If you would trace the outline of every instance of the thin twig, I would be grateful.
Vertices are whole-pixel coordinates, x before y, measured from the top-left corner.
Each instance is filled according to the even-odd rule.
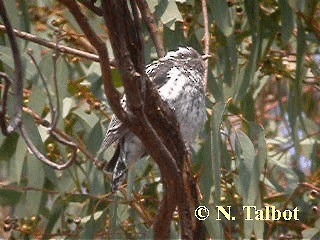
[[[206,0],[201,0],[202,10],[204,21],[204,51],[206,55],[209,55],[210,51],[210,41],[208,17],[208,13]],[[205,71],[204,75],[205,85],[204,85],[206,90],[208,79],[208,63],[209,59],[205,59],[207,60],[204,60],[205,64]]]
[[[24,139],[28,147],[33,154],[41,161],[51,167],[57,170],[62,170],[67,168],[76,160],[77,152],[77,148],[74,144],[70,145],[70,147],[73,147],[71,159],[66,162],[62,164],[59,164],[52,161],[42,154],[33,143],[29,137],[29,134],[26,129],[24,125],[21,125],[20,127],[20,131],[21,135]]]
[[[23,80],[22,69],[22,64],[20,56],[20,51],[17,44],[13,30],[12,26],[6,12],[5,6],[2,0],[0,0],[0,14],[3,20],[4,25],[7,30],[9,40],[11,47],[14,63],[14,77],[13,81],[14,85],[14,93],[16,98],[15,111],[15,115],[8,125],[6,125],[6,113],[7,109],[2,106],[1,113],[1,120],[0,118],[1,125],[6,126],[5,128],[2,128],[4,135],[8,135],[16,130],[17,127],[21,124],[22,120],[22,116],[23,94],[23,83],[22,78]],[[4,99],[8,98],[4,95]],[[8,90],[6,93],[8,94]]]
[[[40,77],[42,81],[49,100],[49,104],[51,115],[51,123],[45,122],[45,126],[49,128],[49,134],[55,138],[59,142],[63,144],[72,148],[73,149],[71,159],[63,164],[57,164],[53,162],[45,156],[35,147],[33,143],[29,137],[26,129],[23,124],[20,128],[21,134],[25,141],[27,145],[34,155],[40,160],[46,164],[58,170],[62,170],[69,167],[76,160],[77,154],[78,145],[71,140],[62,135],[55,131],[60,109],[59,96],[56,75],[57,70],[56,67],[56,63],[58,54],[56,50],[53,57],[53,78],[55,89],[57,101],[56,106],[57,104],[57,111],[54,107],[48,88],[46,81],[36,61],[30,51],[28,51],[28,54],[35,65]]]
[[[150,9],[146,0],[136,0],[136,2],[138,6],[142,16],[143,20],[147,27],[152,39],[156,49],[159,58],[165,56],[165,51],[162,38],[161,37],[158,26],[157,25],[154,17]]]
[[[53,137],[59,142],[65,144],[63,143],[67,143],[70,145],[76,141],[71,138],[71,137],[64,132],[59,129],[51,129],[49,130]],[[23,107],[23,111],[29,114],[35,119],[36,123],[41,125],[49,129],[51,124],[46,120],[42,119],[40,115],[34,112],[29,108],[25,107]],[[97,167],[98,165],[98,163],[94,157],[87,149],[84,143],[80,141],[77,145],[76,143],[78,149],[85,155],[87,159],[91,160]]]
[[[59,55],[58,49],[59,43],[59,37],[57,36],[56,42],[56,46],[54,49],[54,53],[52,54],[53,66],[53,72],[52,79],[54,84],[54,88],[56,99],[56,109],[52,109],[54,114],[53,120],[52,123],[52,129],[55,129],[60,115],[60,97],[58,85],[57,76],[57,62]]]
[[[3,85],[4,87],[3,91],[1,107],[0,112],[0,122],[2,134],[7,132],[6,117],[7,102],[9,90],[11,85],[12,85],[13,81],[6,73],[2,72],[0,72],[0,78],[3,78],[5,82]]]
[[[28,40],[51,49],[55,49],[56,47],[56,43],[39,37],[35,35],[15,29],[12,30],[17,37]],[[100,60],[98,55],[83,51],[73,48],[59,44],[57,48],[58,51],[62,53],[68,54],[83,58],[89,60],[97,62],[101,61]],[[7,31],[5,26],[0,24],[0,31],[4,31],[5,32]],[[116,64],[114,60],[110,60],[110,65],[112,66],[116,66]]]
[[[54,121],[55,111],[53,104],[52,98],[48,88],[47,82],[42,72],[31,51],[27,51],[27,53],[31,59],[32,63],[34,64],[36,68],[38,73],[39,73],[40,80],[41,80],[48,98],[49,106],[51,114],[51,122],[53,122]]]
[[[301,182],[303,183],[299,183],[295,189],[289,196],[282,206],[280,210],[282,212],[287,208],[290,202],[292,202],[292,201],[296,195],[303,193],[303,192],[307,190],[304,189],[313,189],[319,192],[320,190],[320,188],[317,187],[311,184],[306,182]],[[267,236],[266,239],[268,239],[270,238],[274,228],[276,224],[280,224],[276,221],[272,221],[270,224],[269,228],[268,228],[266,236]],[[304,224],[303,226],[305,226]]]

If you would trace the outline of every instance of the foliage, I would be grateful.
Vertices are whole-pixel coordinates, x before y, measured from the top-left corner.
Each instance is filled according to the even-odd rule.
[[[208,236],[219,239],[284,237],[288,239],[304,238],[317,239],[320,235],[320,149],[319,136],[320,110],[319,106],[320,96],[319,77],[320,5],[317,0],[285,1],[261,0],[208,0],[210,31],[210,54],[207,105],[208,121],[194,148],[192,167],[194,174],[198,176],[203,205],[209,207],[211,215],[205,222]],[[53,75],[57,78],[61,114],[57,124],[58,128],[76,139],[87,151],[80,151],[74,165],[62,171],[57,171],[43,164],[31,154],[21,136],[15,133],[7,137],[0,135],[0,203],[4,228],[0,235],[18,238],[25,236],[35,237],[102,238],[152,238],[151,223],[161,199],[162,188],[157,167],[151,159],[144,158],[130,169],[127,185],[116,195],[111,195],[109,180],[88,156],[87,152],[95,154],[102,140],[111,112],[103,93],[100,69],[96,62],[61,53],[56,60],[53,56],[55,52],[30,41],[18,39],[24,66],[24,118],[32,139],[38,148],[55,162],[64,162],[71,157],[72,149],[55,141],[39,123],[39,119],[50,119],[49,103],[43,80],[27,53],[34,55],[53,99],[57,96]],[[55,1],[47,0],[17,1],[4,1],[12,23],[16,29],[32,33],[40,37],[91,53],[92,49],[69,12]],[[204,21],[200,1],[196,0],[147,1],[160,26],[166,51],[188,44],[199,50],[203,49]],[[254,205],[259,209],[272,204],[279,209],[299,209],[300,221],[245,221],[241,212],[244,205]],[[0,70],[12,75],[14,67],[10,47],[6,33],[0,32]],[[240,217],[235,221],[215,221],[216,205],[231,206],[235,215]],[[103,21],[83,7],[92,27],[101,35],[110,47]],[[144,26],[146,63],[156,58],[156,51],[148,32]],[[120,90],[122,85],[118,70],[114,68],[112,72],[113,81]],[[173,224],[171,230],[172,238],[177,238],[179,231],[177,224]],[[9,96],[9,114],[14,110],[14,100]],[[110,159],[112,150],[104,154],[104,159]],[[179,220],[177,216],[173,216],[175,223]],[[52,68],[56,61],[57,69]]]

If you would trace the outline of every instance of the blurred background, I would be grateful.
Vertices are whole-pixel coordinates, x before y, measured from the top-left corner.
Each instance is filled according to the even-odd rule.
[[[244,238],[261,239],[320,239],[320,233],[320,68],[320,3],[316,0],[207,0],[210,54],[207,96],[207,123],[195,144],[193,151],[192,170],[198,181],[201,203],[210,209],[210,216],[205,223],[208,238],[223,239],[240,239]],[[158,169],[154,161],[147,156],[130,169],[127,184],[115,195],[110,194],[110,180],[95,163],[93,158],[102,140],[112,114],[103,90],[99,63],[88,58],[62,52],[26,37],[21,36],[16,38],[20,47],[24,74],[24,112],[23,119],[29,132],[29,136],[40,151],[53,162],[63,163],[72,157],[72,147],[61,144],[48,134],[46,127],[40,124],[51,119],[50,97],[60,109],[56,128],[77,141],[80,147],[74,164],[61,171],[57,171],[39,161],[28,149],[24,140],[17,132],[7,137],[0,135],[0,235],[4,239],[60,238],[77,239],[107,238],[136,239],[152,237],[152,220],[157,213],[163,190]],[[13,0],[4,2],[14,29],[33,34],[38,39],[95,54],[94,50],[71,15],[64,6],[53,0]],[[174,50],[181,46],[192,46],[203,54],[204,48],[205,20],[201,0],[146,0],[156,20],[166,51]],[[242,205],[253,205],[260,209],[271,204],[278,209],[299,209],[299,221],[244,221],[242,214]],[[14,67],[10,44],[1,19],[0,24],[0,71],[13,75]],[[111,59],[113,54],[103,19],[79,4],[96,32],[107,44]],[[239,216],[236,221],[215,221],[215,205],[232,206],[233,214]],[[158,58],[153,42],[145,25],[143,25],[146,64]],[[179,238],[178,214],[174,214],[171,229],[172,239]],[[119,70],[112,67],[112,78],[119,91],[123,91]],[[8,99],[8,116],[14,111],[15,100],[11,90]],[[115,150],[111,148],[104,155],[104,159],[109,160]],[[3,96],[4,82],[1,78],[0,91]]]

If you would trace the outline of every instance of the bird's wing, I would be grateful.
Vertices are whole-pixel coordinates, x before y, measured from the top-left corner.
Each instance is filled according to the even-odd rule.
[[[129,131],[123,124],[116,116],[117,115],[113,115],[109,125],[108,128],[107,132],[102,142],[98,152],[97,155],[98,158],[102,152],[106,150],[109,146],[120,139]]]
[[[106,145],[106,147],[108,147],[117,140],[119,139],[126,133],[125,128],[125,127],[121,121],[114,115],[113,115],[107,131],[107,133],[104,141]]]
[[[170,60],[162,61],[160,60],[152,62],[152,63],[146,66],[146,72],[150,79],[150,80],[154,82],[157,89],[161,88],[169,79],[167,75],[168,71],[174,66],[174,61]],[[104,139],[97,154],[97,157],[113,143],[121,139],[124,135],[128,133],[129,131],[117,117],[113,115],[106,134]],[[124,96],[121,101],[122,108],[126,108],[126,97]]]
[[[170,78],[166,75],[169,71],[175,64],[173,60],[169,60],[163,61],[160,59],[160,60],[152,62],[152,63],[146,66],[146,73],[152,82],[154,82],[155,85],[157,89],[161,88],[164,84],[166,84],[169,79]]]
[[[112,116],[112,118],[109,124],[107,132],[102,142],[98,152],[97,152],[96,156],[99,157],[101,153],[105,151],[110,145],[119,140],[126,134],[129,132],[129,131],[117,117],[114,113]],[[126,109],[126,97],[124,96],[121,100],[121,104],[124,109]]]

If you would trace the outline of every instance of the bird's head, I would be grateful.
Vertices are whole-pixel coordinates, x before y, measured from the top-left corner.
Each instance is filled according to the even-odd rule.
[[[169,51],[165,57],[163,58],[167,59],[171,59],[181,61],[186,61],[194,59],[198,59],[202,57],[201,56],[196,50],[191,47],[179,47],[178,50],[173,51]]]
[[[197,52],[194,48],[190,47],[179,47],[178,50],[173,51],[169,51],[166,55],[166,56],[159,60],[162,61],[170,60],[174,61],[179,64],[184,64],[182,65],[187,66],[190,68],[195,69],[201,72],[205,71],[204,70],[204,61],[208,58],[212,56],[208,55],[202,55]]]

